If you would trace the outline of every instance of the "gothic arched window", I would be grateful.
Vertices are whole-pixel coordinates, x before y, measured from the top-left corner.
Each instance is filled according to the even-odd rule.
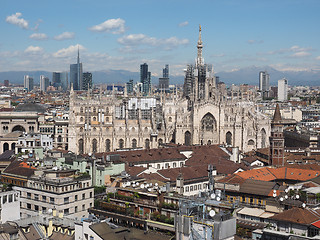
[[[110,150],[111,143],[109,139],[106,139],[106,143],[105,141],[106,145],[106,152],[109,152]]]
[[[92,144],[92,152],[95,153],[97,152],[97,140],[95,139],[93,139]]]
[[[137,148],[137,141],[138,140],[134,139],[132,141],[132,148]]]
[[[216,123],[215,119],[212,114],[208,113],[202,118],[201,123],[201,127],[202,131],[211,131],[211,132],[215,130],[216,128]]]
[[[226,144],[228,145],[232,145],[232,133],[231,132],[227,132],[226,135]]]

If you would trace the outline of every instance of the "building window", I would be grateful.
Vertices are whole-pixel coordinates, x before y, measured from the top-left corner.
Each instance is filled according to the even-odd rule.
[[[31,199],[31,193],[28,192],[27,195],[27,199]]]
[[[85,193],[82,194],[82,199],[85,199]]]
[[[92,198],[92,192],[90,192],[90,198]]]
[[[157,169],[160,169],[160,164],[157,164]]]
[[[64,200],[64,204],[68,204],[69,202],[69,197],[65,197]]]
[[[31,209],[31,204],[29,203],[27,203],[27,209]]]
[[[79,212],[78,211],[78,206],[75,206],[75,213]]]
[[[65,209],[64,210],[64,215],[68,215],[69,213],[69,208]]]
[[[111,141],[108,139],[106,139],[106,152],[110,152]]]
[[[85,211],[85,204],[83,204],[82,207],[82,211]]]
[[[132,148],[137,148],[137,141],[138,140],[134,139],[132,141]]]
[[[52,197],[50,197],[50,203],[53,204],[54,204],[54,198]]]
[[[37,201],[39,200],[39,195],[38,194],[34,194],[34,200],[38,200]]]
[[[119,141],[119,149],[123,149],[124,147],[124,141],[125,140],[121,139]]]

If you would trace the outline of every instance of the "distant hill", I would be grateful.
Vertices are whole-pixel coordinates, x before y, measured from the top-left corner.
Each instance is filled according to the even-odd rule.
[[[261,67],[252,66],[252,67],[243,68],[232,72],[217,72],[216,75],[220,77],[220,81],[224,82],[228,85],[245,83],[254,85],[258,85],[259,72],[262,71],[267,70],[270,75],[270,85],[276,85],[278,80],[284,77],[288,79],[289,85],[308,85],[313,86],[320,85],[320,70],[302,71],[279,71],[269,66]],[[135,82],[140,81],[140,76],[139,72],[132,72],[124,70],[108,70],[104,71],[92,71],[94,83],[117,84],[123,84],[132,78]],[[40,75],[45,75],[51,80],[52,76],[52,72],[42,71],[9,71],[7,72],[0,72],[0,82],[3,83],[3,80],[8,79],[12,83],[19,84],[23,84],[23,79],[24,75],[29,75],[34,77],[35,84],[39,84]],[[170,76],[170,84],[183,84],[184,76]],[[158,84],[158,77],[152,77],[152,84]]]

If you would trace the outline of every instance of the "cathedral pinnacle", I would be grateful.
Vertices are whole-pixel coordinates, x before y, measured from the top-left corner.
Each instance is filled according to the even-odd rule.
[[[199,25],[199,37],[197,46],[198,50],[197,59],[197,66],[199,66],[203,65],[202,51],[203,45],[202,46],[201,31],[201,25]]]

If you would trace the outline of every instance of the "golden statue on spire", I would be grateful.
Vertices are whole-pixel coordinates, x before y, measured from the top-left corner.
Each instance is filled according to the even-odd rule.
[[[201,25],[199,23],[199,30],[201,33]]]

